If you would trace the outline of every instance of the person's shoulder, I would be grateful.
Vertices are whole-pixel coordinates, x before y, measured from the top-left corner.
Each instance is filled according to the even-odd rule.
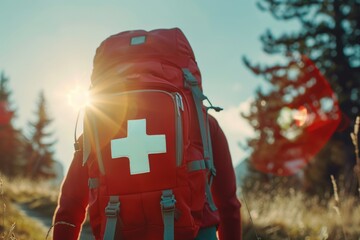
[[[215,117],[210,114],[208,114],[208,121],[210,125],[213,124],[217,124],[217,119],[216,121]]]
[[[209,125],[211,132],[212,132],[219,131],[217,130],[221,127],[220,126],[216,118],[210,114],[208,116],[209,121]]]

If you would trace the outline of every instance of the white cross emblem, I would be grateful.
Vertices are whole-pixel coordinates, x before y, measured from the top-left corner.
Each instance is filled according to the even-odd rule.
[[[141,119],[139,120],[128,120],[128,126],[127,137],[118,139],[111,140],[111,151],[112,159],[117,158],[124,157],[128,157],[130,164],[130,175],[145,173],[150,172],[149,158],[148,157],[149,154],[166,153],[166,140],[165,135],[146,135],[146,119]]]

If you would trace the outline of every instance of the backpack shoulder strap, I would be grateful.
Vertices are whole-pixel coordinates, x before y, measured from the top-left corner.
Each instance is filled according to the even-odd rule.
[[[210,170],[210,178],[208,184],[206,184],[206,194],[210,207],[212,211],[216,211],[217,209],[213,200],[211,192],[211,186],[213,177],[216,175],[216,170],[213,162],[213,158],[211,140],[209,125],[208,118],[208,110],[213,109],[216,111],[220,111],[223,109],[219,107],[214,107],[209,100],[203,93],[199,86],[198,82],[189,69],[183,68],[182,70],[184,75],[185,81],[185,86],[191,90],[195,105],[198,119],[203,146],[205,164],[206,168]],[[210,103],[210,107],[206,107],[206,120],[204,117],[203,111],[203,107],[202,100],[206,100]]]
[[[196,79],[188,69],[182,69],[183,73],[184,73],[185,83],[185,87],[189,88],[191,90],[195,105],[197,113],[201,135],[203,146],[204,156],[205,160],[211,160],[210,157],[209,147],[207,143],[207,134],[205,125],[205,121],[202,109],[202,101],[208,98],[203,94],[203,93],[200,88]]]

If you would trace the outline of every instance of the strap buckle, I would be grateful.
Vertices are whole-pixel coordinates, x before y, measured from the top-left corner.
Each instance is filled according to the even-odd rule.
[[[88,181],[88,185],[89,189],[94,189],[98,188],[100,184],[100,180],[97,178],[89,178]]]
[[[174,229],[175,209],[175,204],[176,202],[175,197],[172,191],[172,190],[169,189],[167,190],[162,191],[161,201],[160,201],[163,220],[164,228],[164,240],[174,240]]]
[[[164,190],[162,197],[161,195],[161,200],[160,202],[162,211],[165,212],[171,212],[175,210],[175,206],[176,200],[174,194],[172,194],[172,191],[166,192]]]
[[[75,152],[79,152],[81,150],[80,147],[79,143],[77,140],[74,144],[74,148]]]
[[[118,216],[120,209],[120,203],[117,196],[111,196],[107,206],[105,209],[105,214],[106,216],[111,218],[112,217],[118,217]]]
[[[216,176],[216,170],[215,166],[214,166],[212,161],[208,159],[206,160],[205,161],[205,165],[206,167],[209,171],[212,176]]]

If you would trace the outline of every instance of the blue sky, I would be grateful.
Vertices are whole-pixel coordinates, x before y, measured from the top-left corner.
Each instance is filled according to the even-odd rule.
[[[266,58],[262,51],[259,37],[268,27],[278,34],[290,26],[274,21],[268,13],[264,13],[256,8],[256,1],[234,0],[221,1],[207,0],[153,0],[145,1],[133,0],[129,1],[113,0],[109,1],[89,0],[58,1],[38,0],[2,0],[0,4],[0,67],[10,79],[9,87],[13,92],[12,99],[18,110],[17,126],[26,130],[26,122],[33,119],[39,90],[44,90],[50,116],[55,119],[51,126],[58,141],[56,148],[56,158],[67,169],[72,158],[73,150],[73,135],[77,111],[67,103],[67,94],[78,85],[88,88],[95,50],[104,39],[111,35],[125,30],[167,28],[177,27],[181,28],[191,43],[202,74],[204,91],[214,104],[222,106],[225,111],[215,115],[227,135],[233,159],[234,165],[247,155],[238,146],[238,142],[244,142],[246,136],[251,135],[251,128],[239,117],[240,111],[246,110],[249,101],[254,95],[254,90],[264,83],[262,79],[256,78],[246,69],[241,61],[241,57],[245,55],[255,62],[264,62]]]

